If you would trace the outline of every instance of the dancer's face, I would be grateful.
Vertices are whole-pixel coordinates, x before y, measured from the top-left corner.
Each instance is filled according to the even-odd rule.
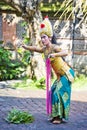
[[[48,46],[50,43],[50,39],[46,34],[42,34],[41,36],[41,40],[44,46]]]

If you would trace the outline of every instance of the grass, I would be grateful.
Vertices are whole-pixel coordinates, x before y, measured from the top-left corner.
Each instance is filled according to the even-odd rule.
[[[25,79],[20,82],[15,83],[15,84],[12,86],[16,88],[29,89],[33,90],[38,89],[46,89],[45,82],[45,78],[41,78],[40,80],[37,80]],[[85,75],[81,75],[77,77],[76,77],[74,82],[72,84],[72,89],[77,90],[87,89],[87,77],[83,76]],[[52,84],[54,81],[54,79],[52,79]]]
[[[85,75],[81,74],[77,77],[76,76],[74,83],[72,85],[72,89],[76,90],[74,89],[76,89],[80,90],[81,88],[81,90],[84,89],[86,90],[87,88],[87,77]]]
[[[18,82],[12,85],[13,87],[17,88],[30,89],[35,89],[33,90],[38,89],[45,89],[45,78],[42,78],[38,80],[26,79],[25,79],[20,82]]]

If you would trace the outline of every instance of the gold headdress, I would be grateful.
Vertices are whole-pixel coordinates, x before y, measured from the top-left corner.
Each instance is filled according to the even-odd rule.
[[[40,35],[43,34],[45,34],[49,36],[50,37],[54,36],[53,35],[53,31],[51,23],[48,18],[47,15],[40,25]]]

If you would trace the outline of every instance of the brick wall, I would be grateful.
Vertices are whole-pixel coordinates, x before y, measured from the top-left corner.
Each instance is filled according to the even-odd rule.
[[[23,21],[20,17],[16,17],[15,15],[14,21],[11,23],[7,22],[6,19],[4,19],[0,14],[0,40],[3,40],[5,45],[7,42],[13,43],[13,36],[19,38],[17,39],[22,39],[23,34],[27,33],[26,32],[25,27],[21,26],[21,25]]]
[[[13,24],[10,23],[9,25],[6,21],[3,21],[3,27],[2,31],[3,33],[3,37],[4,43],[8,42],[12,42],[12,37],[15,36],[16,36],[16,24],[15,23]]]

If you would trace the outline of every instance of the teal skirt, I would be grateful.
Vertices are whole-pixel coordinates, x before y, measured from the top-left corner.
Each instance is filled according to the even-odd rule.
[[[51,88],[51,95],[52,107],[52,111],[51,116],[54,117],[59,116],[61,118],[68,119],[69,115],[70,108],[70,104],[71,90],[71,83],[68,79],[66,75],[65,75],[59,78],[61,79],[58,81],[59,80],[55,80]],[[74,72],[71,68],[70,71],[70,72],[74,78]]]

